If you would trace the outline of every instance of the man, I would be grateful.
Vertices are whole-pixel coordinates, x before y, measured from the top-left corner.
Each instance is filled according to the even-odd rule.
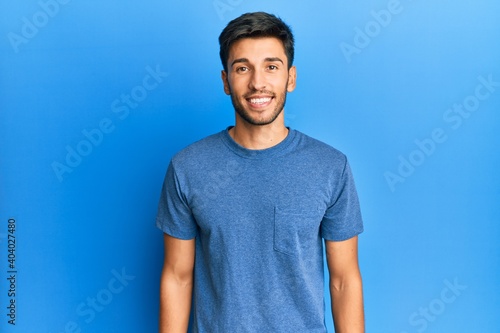
[[[160,333],[187,332],[191,310],[193,332],[225,333],[242,332],[327,332],[324,321],[323,238],[325,242],[335,329],[337,333],[364,332],[362,286],[357,257],[357,236],[363,229],[358,200],[349,166],[344,155],[333,148],[284,125],[284,108],[287,92],[292,92],[296,85],[296,69],[293,65],[294,41],[290,28],[276,16],[260,12],[246,14],[230,22],[219,37],[224,91],[230,96],[235,110],[235,126],[190,145],[174,156],[168,169],[160,200],[157,223],[164,233],[165,255],[160,288]]]

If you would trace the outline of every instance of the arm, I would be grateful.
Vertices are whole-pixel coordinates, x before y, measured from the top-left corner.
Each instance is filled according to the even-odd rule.
[[[159,333],[187,333],[191,304],[192,291],[193,281],[193,274],[195,251],[195,239],[189,240],[179,240],[164,233],[164,261],[160,284],[160,314]]]
[[[358,262],[358,237],[356,236],[347,240],[338,242],[334,241],[325,241],[326,247],[327,262],[330,275],[330,290],[332,306],[332,313],[334,320],[335,332],[340,333],[360,333],[364,332],[364,317],[362,287],[362,282]]]

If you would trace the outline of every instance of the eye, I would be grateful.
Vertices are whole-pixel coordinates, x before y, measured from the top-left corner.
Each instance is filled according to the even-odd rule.
[[[244,66],[236,68],[236,72],[239,73],[243,73],[248,71],[249,70],[248,67],[245,67]]]
[[[274,65],[269,65],[268,68],[269,70],[274,71],[278,69],[278,66]]]

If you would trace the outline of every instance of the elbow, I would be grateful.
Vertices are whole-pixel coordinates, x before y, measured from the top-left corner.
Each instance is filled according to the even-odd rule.
[[[357,272],[353,272],[352,274],[335,277],[330,278],[330,286],[331,292],[340,293],[344,292],[348,290],[358,289],[362,289],[362,280],[361,275]]]
[[[192,287],[193,283],[193,269],[177,269],[174,267],[169,267],[167,266],[163,268],[161,279],[163,283],[169,284],[173,284],[179,287],[184,288]]]
[[[346,284],[344,279],[336,278],[332,278],[330,281],[330,288],[332,292],[340,292],[345,289]]]

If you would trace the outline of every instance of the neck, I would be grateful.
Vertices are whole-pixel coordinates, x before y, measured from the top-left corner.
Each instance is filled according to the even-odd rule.
[[[267,149],[276,145],[285,139],[288,134],[288,128],[286,128],[282,117],[278,117],[273,123],[266,125],[261,125],[259,126],[250,124],[237,117],[235,126],[229,130],[229,133],[235,142],[248,149],[257,150]]]

